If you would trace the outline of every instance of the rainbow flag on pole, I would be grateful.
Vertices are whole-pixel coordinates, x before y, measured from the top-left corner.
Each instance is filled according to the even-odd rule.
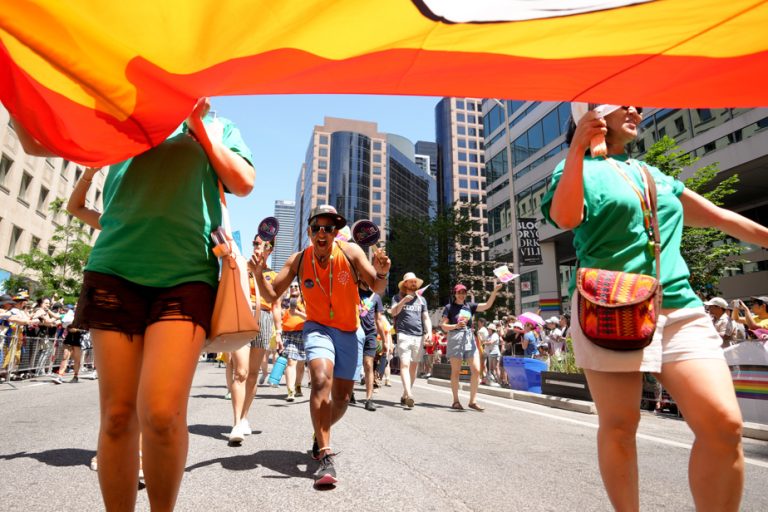
[[[561,300],[558,298],[542,298],[539,302],[540,307],[541,311],[550,311],[559,312],[561,309]]]

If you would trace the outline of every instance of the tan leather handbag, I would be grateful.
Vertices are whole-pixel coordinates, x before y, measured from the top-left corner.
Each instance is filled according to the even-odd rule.
[[[258,308],[254,311],[251,299],[251,290],[247,268],[247,261],[232,238],[229,214],[226,205],[222,183],[219,180],[219,189],[222,208],[222,226],[226,233],[227,239],[220,255],[221,269],[219,284],[212,317],[210,335],[204,347],[205,352],[231,352],[240,348],[256,337],[260,329],[258,304],[259,300],[258,287],[255,291],[256,298],[254,302]]]

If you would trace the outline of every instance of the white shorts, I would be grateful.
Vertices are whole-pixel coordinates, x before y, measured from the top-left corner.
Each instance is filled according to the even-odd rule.
[[[412,360],[419,363],[423,348],[423,336],[416,336],[398,333],[397,338],[397,354],[400,359],[401,363],[410,364]]]
[[[703,306],[677,309],[663,309],[659,317],[653,339],[650,345],[641,350],[615,351],[597,346],[584,336],[578,321],[578,301],[575,293],[572,302],[574,310],[571,325],[571,332],[576,362],[581,368],[600,371],[625,372],[660,372],[664,363],[695,359],[717,359],[724,360],[724,355],[721,345],[722,341],[714,327],[713,323]]]

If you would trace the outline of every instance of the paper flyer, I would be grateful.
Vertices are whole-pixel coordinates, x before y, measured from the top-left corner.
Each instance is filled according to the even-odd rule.
[[[429,288],[430,284],[427,285],[419,289],[415,292],[418,296],[423,296],[423,293]]]
[[[494,273],[502,283],[506,283],[511,281],[519,276],[519,274],[515,274],[510,271],[506,265],[504,265],[493,270]]]

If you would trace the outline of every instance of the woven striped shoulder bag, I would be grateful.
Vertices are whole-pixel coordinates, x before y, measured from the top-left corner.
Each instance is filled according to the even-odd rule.
[[[653,338],[659,313],[661,309],[662,288],[658,278],[648,275],[591,268],[579,268],[576,276],[578,308],[578,321],[583,333],[595,344],[603,348],[620,351],[639,350],[650,344]],[[649,249],[654,254],[656,266],[656,276],[660,276],[660,245],[657,221],[657,198],[655,182],[645,166],[640,169],[644,187],[642,192],[613,159],[608,160],[633,188],[641,201],[645,226],[649,239]]]

